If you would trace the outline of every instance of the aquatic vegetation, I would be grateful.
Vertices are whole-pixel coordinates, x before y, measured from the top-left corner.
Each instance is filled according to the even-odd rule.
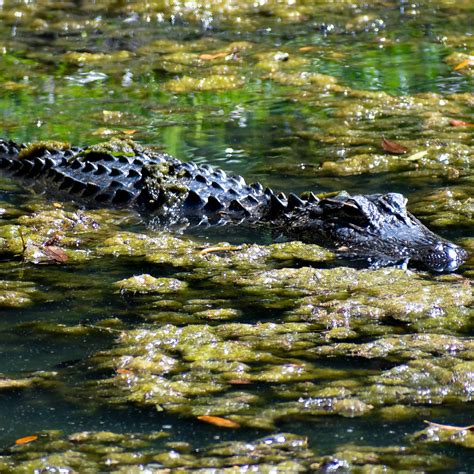
[[[44,470],[71,472],[293,472],[324,471],[377,472],[469,470],[472,466],[472,423],[473,371],[472,312],[473,126],[472,1],[364,2],[356,0],[335,2],[266,0],[258,2],[224,1],[81,2],[67,6],[47,2],[6,0],[0,9],[0,108],[2,112],[2,137],[36,144],[22,149],[23,156],[70,142],[84,145],[103,141],[103,135],[135,140],[94,146],[93,153],[120,153],[147,144],[185,160],[211,163],[285,191],[310,189],[325,196],[344,188],[353,193],[397,191],[407,194],[410,210],[438,232],[469,250],[471,258],[455,275],[433,275],[417,270],[357,268],[316,245],[279,241],[249,229],[199,230],[186,234],[147,230],[135,213],[124,210],[83,209],[74,202],[57,202],[19,186],[15,181],[0,176],[0,324],[2,413],[0,471],[19,473]],[[393,154],[382,146],[384,138],[408,149],[407,153]]]

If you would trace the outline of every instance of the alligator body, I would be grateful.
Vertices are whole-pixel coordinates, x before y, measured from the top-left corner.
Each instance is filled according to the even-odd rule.
[[[242,177],[227,175],[224,171],[209,166],[182,162],[166,154],[142,147],[132,142],[112,142],[83,149],[48,143],[41,143],[30,147],[0,140],[0,168],[10,174],[24,178],[36,189],[58,198],[72,199],[85,205],[134,208],[154,221],[158,220],[165,227],[193,225],[214,225],[246,222],[252,225],[265,225],[290,238],[329,247],[347,256],[365,258],[375,265],[415,261],[434,271],[453,271],[467,259],[465,250],[433,233],[406,210],[406,197],[396,193],[352,196],[344,192],[332,197],[320,198],[311,193],[300,195],[276,193],[258,183],[247,184]]]

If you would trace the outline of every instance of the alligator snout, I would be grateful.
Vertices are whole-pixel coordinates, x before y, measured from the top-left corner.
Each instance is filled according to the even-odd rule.
[[[459,246],[451,242],[443,241],[445,242],[440,241],[422,253],[421,258],[422,263],[429,269],[436,272],[453,272],[468,259],[468,254],[466,250]]]

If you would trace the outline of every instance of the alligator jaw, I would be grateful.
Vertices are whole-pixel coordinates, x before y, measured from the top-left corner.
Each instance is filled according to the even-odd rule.
[[[304,241],[318,243],[335,248],[341,254],[352,257],[367,258],[375,266],[411,261],[435,272],[453,272],[467,259],[467,252],[462,248],[446,240],[432,232],[410,213],[406,209],[406,198],[398,193],[350,196],[346,193],[342,193],[332,198],[323,199],[298,210],[298,216],[293,216],[286,221],[290,233]]]

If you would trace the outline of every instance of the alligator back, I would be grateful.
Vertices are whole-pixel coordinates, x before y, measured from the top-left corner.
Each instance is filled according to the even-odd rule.
[[[201,224],[223,224],[242,221],[268,225],[278,234],[282,233],[290,238],[331,247],[346,255],[367,258],[375,265],[415,260],[436,271],[454,271],[467,257],[465,250],[431,232],[406,209],[406,197],[396,193],[351,196],[343,192],[335,196],[318,199],[312,192],[304,196],[276,194],[270,189],[265,189],[259,183],[248,185],[241,176],[228,176],[224,171],[209,166],[182,162],[168,155],[144,148],[132,142],[115,141],[82,149],[46,142],[27,147],[0,140],[0,168],[14,175],[25,178],[35,189],[57,197],[93,205],[134,208],[143,214],[151,215],[150,224],[157,222],[165,227]]]
[[[227,175],[223,170],[206,165],[198,165],[194,163],[184,163],[166,154],[145,149],[132,142],[121,142],[116,149],[100,145],[82,149],[47,142],[28,147],[0,140],[0,167],[15,176],[23,178],[38,192],[45,192],[57,198],[64,197],[92,206],[135,207],[163,217],[173,213],[174,221],[180,216],[212,216],[227,220],[251,216],[256,218],[261,216],[273,194],[270,190],[265,190],[259,183],[248,185],[242,177]]]

